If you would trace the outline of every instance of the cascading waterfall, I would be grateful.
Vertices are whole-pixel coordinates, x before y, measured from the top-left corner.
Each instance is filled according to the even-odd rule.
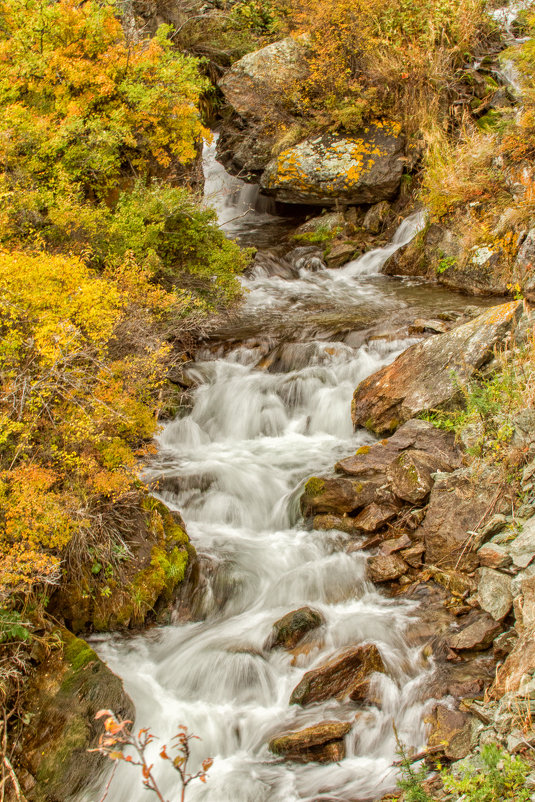
[[[158,437],[159,452],[148,473],[166,504],[182,513],[201,560],[209,567],[195,606],[201,621],[158,628],[132,638],[102,637],[93,642],[102,657],[122,678],[137,707],[137,726],[150,726],[163,742],[170,740],[181,723],[201,739],[193,742],[192,770],[207,756],[215,759],[205,786],[198,781],[188,787],[189,802],[283,802],[375,799],[396,783],[394,722],[402,742],[420,749],[425,742],[423,685],[432,669],[406,638],[406,630],[417,611],[415,603],[383,597],[366,578],[366,554],[346,551],[348,536],[336,531],[307,531],[299,517],[298,500],[306,477],[330,469],[336,460],[372,440],[368,433],[352,431],[349,411],[352,392],[360,380],[394,358],[410,341],[380,339],[356,349],[339,342],[317,341],[288,345],[284,370],[259,370],[256,347],[237,346],[223,357],[197,362],[190,369],[198,384],[189,413],[167,424]],[[305,305],[308,297],[344,295],[345,303],[360,304],[378,289],[365,283],[395,249],[406,243],[423,224],[422,214],[404,221],[390,247],[379,249],[337,271],[319,271],[289,282],[261,277],[247,279],[247,307],[251,316],[266,309],[266,300],[285,305],[291,287]],[[306,671],[325,662],[337,649],[364,642],[376,643],[389,671],[376,682],[381,704],[360,708],[353,703],[331,700],[306,708],[287,704],[292,691]],[[281,731],[306,727],[329,718],[355,722],[346,738],[347,757],[338,764],[287,764],[275,758],[267,749],[268,739]],[[273,623],[289,611],[310,604],[324,616],[325,624],[301,655],[264,649]],[[136,769],[120,764],[113,785],[113,802],[136,802],[145,798]],[[165,795],[174,800],[175,774],[163,764],[159,775]],[[212,165],[219,181],[235,182]],[[225,196],[223,221],[232,219]],[[160,747],[154,743],[154,762]]]

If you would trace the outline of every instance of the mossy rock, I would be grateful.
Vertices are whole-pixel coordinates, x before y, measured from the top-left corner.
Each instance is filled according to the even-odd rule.
[[[31,679],[23,701],[25,713],[30,717],[30,724],[24,728],[16,761],[16,768],[24,778],[25,792],[28,802],[68,802],[93,784],[106,765],[106,758],[87,750],[95,746],[103,729],[101,723],[94,720],[99,709],[110,709],[123,718],[134,720],[135,714],[133,703],[124,690],[122,682],[99,658],[87,642],[74,636],[66,630],[62,630],[60,647],[49,654],[44,654]]]
[[[144,496],[138,514],[138,525],[133,529],[135,533],[128,545],[133,556],[119,566],[104,566],[95,575],[90,562],[83,566],[81,575],[65,580],[51,601],[50,611],[76,633],[91,631],[105,631],[141,626],[149,620],[165,621],[176,591],[188,575],[196,556],[195,549],[190,542],[181,516],[153,497]]]

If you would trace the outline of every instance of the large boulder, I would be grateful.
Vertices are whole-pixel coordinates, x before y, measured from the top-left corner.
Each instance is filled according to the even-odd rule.
[[[307,672],[292,693],[289,704],[298,704],[302,706],[323,701],[332,698],[343,699],[348,697],[355,686],[359,685],[366,677],[375,672],[384,673],[385,667],[379,651],[374,644],[364,644],[355,647],[351,647],[335,655],[326,664]]]
[[[288,761],[304,763],[313,762],[325,763],[341,761],[345,756],[345,744],[343,739],[351,729],[351,722],[331,721],[325,721],[299,731],[294,731],[276,736],[270,740],[269,747],[270,751]]]
[[[396,124],[369,125],[358,134],[351,137],[339,137],[327,134],[308,139],[284,151],[267,165],[260,183],[265,192],[286,203],[334,206],[341,202],[351,204],[374,203],[394,197],[399,188],[404,165],[403,159],[405,142]]]
[[[227,121],[222,129],[217,146],[218,159],[232,172],[248,175],[260,173],[272,159],[274,145],[295,122],[288,108],[284,97],[291,85],[302,82],[307,75],[306,42],[303,38],[297,39],[289,37],[247,55],[235,63],[218,84],[227,101],[236,113],[233,119]]]
[[[284,96],[290,85],[304,80],[308,72],[306,58],[306,42],[303,38],[297,39],[288,37],[246,55],[235,63],[219,82],[219,86],[228,102],[243,119],[262,120],[276,113],[281,115]]]
[[[495,346],[503,341],[522,314],[522,304],[516,301],[490,308],[473,320],[447,333],[422,341],[406,350],[392,363],[361,382],[355,391],[352,406],[352,418],[355,426],[363,426],[376,433],[387,433],[393,431],[402,423],[429,409],[445,408],[454,402],[459,392],[458,385],[467,381],[491,358]]]
[[[477,544],[471,534],[476,528],[493,502],[497,488],[489,483],[474,484],[469,473],[463,469],[449,474],[443,474],[438,477],[431,492],[428,510],[422,526],[416,534],[424,538],[426,553],[426,563],[444,568],[459,568],[463,570],[472,570],[478,566],[479,559],[472,549]]]
[[[109,670],[87,643],[63,630],[61,648],[45,656],[31,679],[24,701],[25,710],[31,714],[31,725],[24,729],[17,761],[21,769],[25,795],[29,802],[67,802],[77,798],[97,781],[107,758],[87,750],[96,746],[99,736],[103,731],[102,723],[94,720],[99,709],[111,709],[120,717],[133,720],[135,716],[134,705],[125,692],[121,680]]]

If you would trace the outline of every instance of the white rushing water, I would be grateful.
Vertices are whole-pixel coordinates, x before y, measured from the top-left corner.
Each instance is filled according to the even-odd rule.
[[[238,346],[224,357],[196,363],[190,370],[199,382],[190,413],[167,424],[159,436],[159,454],[150,470],[151,478],[161,478],[160,495],[170,507],[180,510],[204,566],[205,581],[195,603],[199,622],[162,627],[131,638],[102,638],[94,642],[101,656],[121,677],[137,708],[137,726],[149,726],[166,743],[182,724],[201,739],[193,742],[192,771],[207,757],[215,759],[205,785],[196,780],[188,789],[189,802],[281,802],[376,799],[395,784],[395,725],[403,743],[420,749],[425,743],[423,684],[431,671],[416,649],[407,644],[406,629],[417,609],[411,603],[384,597],[366,578],[366,555],[346,552],[347,537],[339,532],[308,531],[299,516],[298,500],[306,477],[329,470],[336,460],[372,440],[365,432],[353,433],[349,412],[352,393],[359,381],[394,358],[409,342],[378,340],[374,345],[353,348],[340,343],[318,342],[290,345],[285,373],[257,369],[257,349]],[[290,694],[308,669],[320,665],[342,647],[369,642],[377,644],[389,671],[376,679],[380,704],[366,706],[332,700],[304,708],[289,704]],[[261,312],[270,298],[283,298],[285,283],[303,293],[350,292],[353,304],[366,299],[371,290],[364,280],[421,227],[421,215],[402,223],[391,246],[370,253],[339,271],[322,271],[290,283],[259,276],[248,281],[248,308]],[[267,749],[268,740],[281,731],[302,728],[328,719],[355,722],[346,739],[347,757],[338,764],[287,764],[275,758]],[[306,604],[321,612],[326,624],[310,638],[307,648],[294,654],[264,648],[273,624],[284,615]],[[109,798],[116,802],[135,802],[146,798],[136,769],[120,764]],[[154,744],[153,756],[166,798],[176,800],[174,772],[158,761],[159,743]],[[242,187],[229,178],[239,202],[219,205],[223,223],[243,211]],[[213,166],[212,178],[222,179],[221,171]]]

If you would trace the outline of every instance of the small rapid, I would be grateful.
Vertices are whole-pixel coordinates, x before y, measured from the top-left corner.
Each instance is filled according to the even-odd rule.
[[[145,476],[168,506],[181,512],[199,556],[201,576],[192,604],[194,621],[156,628],[130,638],[109,636],[92,639],[100,655],[122,679],[137,708],[136,726],[149,726],[159,737],[152,754],[165,797],[175,800],[175,773],[158,761],[159,743],[169,741],[182,724],[201,739],[193,742],[192,771],[206,757],[215,759],[205,784],[197,781],[188,786],[188,802],[294,802],[374,800],[395,785],[396,730],[405,746],[420,749],[425,745],[425,685],[433,669],[406,635],[417,614],[416,603],[384,597],[366,578],[366,554],[347,550],[349,537],[337,531],[308,531],[299,514],[299,497],[308,476],[330,471],[336,460],[373,440],[365,431],[353,432],[349,410],[353,390],[362,379],[393,359],[415,339],[388,337],[353,346],[324,334],[319,338],[285,344],[284,358],[266,364],[259,344],[239,344],[220,352],[201,350],[188,372],[195,386],[190,410],[165,425],[158,437],[158,452]],[[385,260],[420,230],[425,218],[420,212],[402,223],[390,245],[373,251],[335,271],[302,272],[294,282],[254,274],[243,282],[247,291],[244,316],[259,317],[272,307],[290,317],[314,298],[354,308],[379,300],[387,319],[395,299],[373,281]],[[306,671],[323,663],[338,649],[370,641],[378,646],[388,672],[374,680],[377,703],[365,707],[333,699],[304,708],[288,704],[291,693]],[[268,740],[280,732],[303,728],[330,718],[351,722],[344,761],[327,765],[284,763],[268,751]],[[249,229],[279,230],[280,221],[265,208],[254,211],[258,198],[215,164],[209,151],[205,159],[208,199],[216,181],[220,183],[217,208],[224,229],[235,234],[234,224],[249,217]],[[325,624],[295,653],[265,648],[272,626],[282,615],[308,604],[322,614]],[[136,802],[145,798],[136,769],[119,764],[110,798],[117,802]],[[230,189],[221,201],[220,191]]]

